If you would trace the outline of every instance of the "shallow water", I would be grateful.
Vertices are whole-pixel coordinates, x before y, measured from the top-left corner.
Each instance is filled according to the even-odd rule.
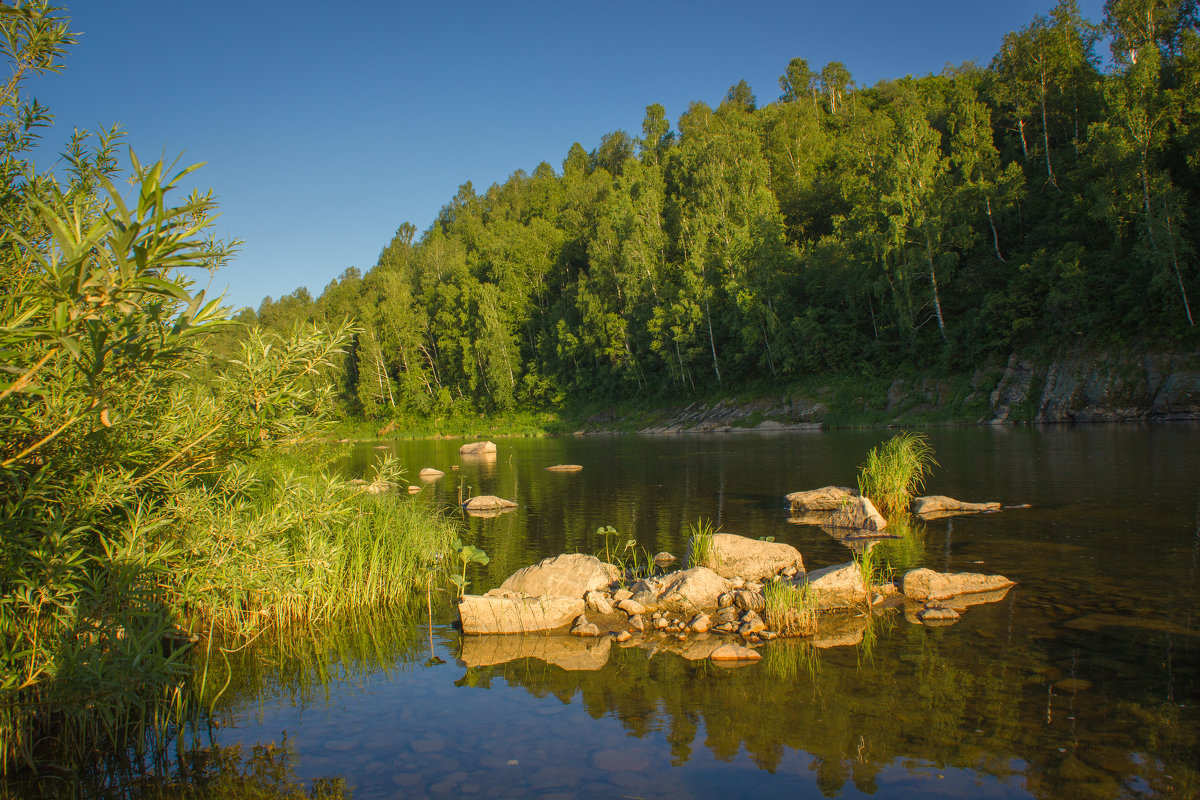
[[[246,665],[220,702],[214,740],[223,745],[288,741],[289,768],[301,780],[343,777],[355,797],[649,797],[826,796],[1038,798],[1191,797],[1200,793],[1195,753],[1200,752],[1200,623],[1200,426],[1149,425],[943,429],[929,433],[940,464],[926,490],[967,499],[1033,505],[1028,509],[930,522],[906,558],[939,570],[1001,573],[1019,582],[1002,601],[970,608],[956,625],[934,628],[910,624],[899,613],[850,621],[852,645],[817,648],[802,640],[770,642],[760,663],[729,670],[662,651],[608,647],[579,657],[603,668],[569,671],[532,657],[484,666],[491,656],[460,637],[444,614],[430,629],[395,619],[362,618],[317,640],[268,642],[241,657]],[[855,467],[887,431],[497,440],[497,458],[474,462],[457,456],[458,441],[403,442],[393,447],[414,480],[420,467],[440,467],[447,476],[423,489],[416,501],[451,507],[461,493],[508,496],[521,507],[494,519],[466,519],[466,537],[493,557],[487,568],[472,567],[472,591],[483,591],[540,557],[565,552],[605,553],[599,526],[613,526],[641,551],[682,553],[689,523],[709,518],[729,532],[793,543],[810,569],[848,561],[849,551],[815,526],[788,524],[782,495],[831,483],[853,486]],[[366,477],[382,450],[358,444],[343,466]],[[551,473],[543,468],[560,462],[583,465],[578,473]]]

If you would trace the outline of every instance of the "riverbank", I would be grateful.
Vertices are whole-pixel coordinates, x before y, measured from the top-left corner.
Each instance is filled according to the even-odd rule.
[[[449,415],[398,420],[394,422],[346,421],[338,425],[332,437],[346,439],[575,435],[622,433],[664,434],[852,428],[856,427],[1091,422],[1200,419],[1200,353],[1133,355],[1098,353],[1052,358],[1017,357],[981,366],[968,373],[942,373],[909,369],[887,374],[818,375],[784,385],[763,384],[736,392],[715,392],[683,402],[632,400],[613,402],[585,402],[557,410],[508,412],[496,415]]]

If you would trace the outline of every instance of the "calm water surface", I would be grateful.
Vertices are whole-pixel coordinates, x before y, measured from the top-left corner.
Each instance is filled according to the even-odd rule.
[[[817,647],[803,639],[769,643],[759,664],[730,670],[671,654],[613,647],[586,653],[595,669],[569,671],[533,657],[492,664],[476,643],[464,643],[443,611],[430,627],[393,618],[359,618],[326,636],[270,641],[239,656],[242,665],[218,707],[215,742],[229,746],[285,741],[296,778],[342,777],[355,797],[858,797],[1087,798],[1200,796],[1200,736],[1200,426],[1176,425],[949,429],[930,432],[940,465],[926,490],[967,499],[1033,505],[1030,509],[927,523],[902,558],[940,570],[1000,573],[1020,582],[1001,602],[971,607],[954,626],[933,628],[907,623],[902,614],[851,617],[846,645]],[[472,571],[472,592],[494,587],[516,569],[558,552],[604,553],[599,526],[612,526],[647,552],[682,553],[689,523],[708,518],[729,532],[793,543],[810,569],[846,562],[850,552],[818,527],[788,523],[782,497],[791,491],[831,484],[853,485],[856,465],[889,431],[498,440],[495,460],[470,462],[457,456],[458,441],[411,441],[393,446],[410,475],[429,465],[448,474],[421,492],[416,501],[453,507],[460,491],[513,498],[521,507],[495,519],[466,519],[465,539],[486,548],[493,561]],[[365,476],[384,450],[357,444],[343,466]],[[560,462],[583,465],[579,473],[553,474],[543,468]]]

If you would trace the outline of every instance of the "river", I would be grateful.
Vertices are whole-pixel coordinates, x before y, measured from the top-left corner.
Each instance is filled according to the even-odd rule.
[[[531,657],[494,665],[465,647],[446,610],[415,623],[384,615],[353,620],[319,636],[261,642],[237,658],[243,665],[217,707],[212,741],[222,745],[280,744],[296,780],[331,779],[358,798],[401,797],[893,797],[1052,798],[1191,797],[1200,794],[1196,755],[1200,750],[1200,425],[945,428],[928,431],[939,462],[927,492],[1031,507],[925,523],[903,558],[938,570],[999,573],[1019,582],[1000,602],[971,607],[954,626],[912,625],[900,614],[862,615],[849,645],[816,647],[804,639],[764,644],[763,661],[733,670],[645,649],[606,648],[607,662],[598,669],[568,670]],[[416,484],[417,469],[434,466],[447,474],[413,498],[449,509],[461,494],[493,494],[515,500],[520,508],[492,519],[465,518],[464,540],[485,548],[492,561],[469,569],[470,591],[483,592],[520,567],[560,552],[600,553],[634,539],[637,553],[683,552],[690,525],[703,518],[729,532],[794,544],[810,570],[847,561],[851,552],[818,527],[788,523],[784,494],[830,484],[851,485],[866,452],[892,432],[868,431],[500,439],[494,460],[460,459],[456,439],[354,445],[341,466],[364,477],[383,452],[395,452]],[[581,464],[579,473],[547,472],[545,466]]]

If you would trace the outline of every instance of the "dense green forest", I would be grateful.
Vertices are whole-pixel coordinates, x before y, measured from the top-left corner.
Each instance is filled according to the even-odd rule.
[[[834,61],[815,72],[802,57],[785,65],[779,100],[761,106],[745,81],[734,84],[716,108],[694,101],[672,129],[661,104],[647,107],[640,137],[614,130],[590,153],[575,143],[558,169],[545,162],[481,193],[466,182],[423,234],[405,222],[368,272],[348,269],[315,299],[304,288],[242,314],[280,331],[300,320],[351,321],[359,330],[345,367],[343,389],[351,411],[371,417],[552,407],[579,398],[677,397],[811,375],[881,370],[901,363],[926,369],[964,370],[994,356],[1098,346],[1137,348],[1195,347],[1200,274],[1195,258],[1200,236],[1200,34],[1194,0],[1108,0],[1101,23],[1083,19],[1075,2],[1065,0],[1005,39],[986,69],[973,64],[857,87],[845,66]]]

